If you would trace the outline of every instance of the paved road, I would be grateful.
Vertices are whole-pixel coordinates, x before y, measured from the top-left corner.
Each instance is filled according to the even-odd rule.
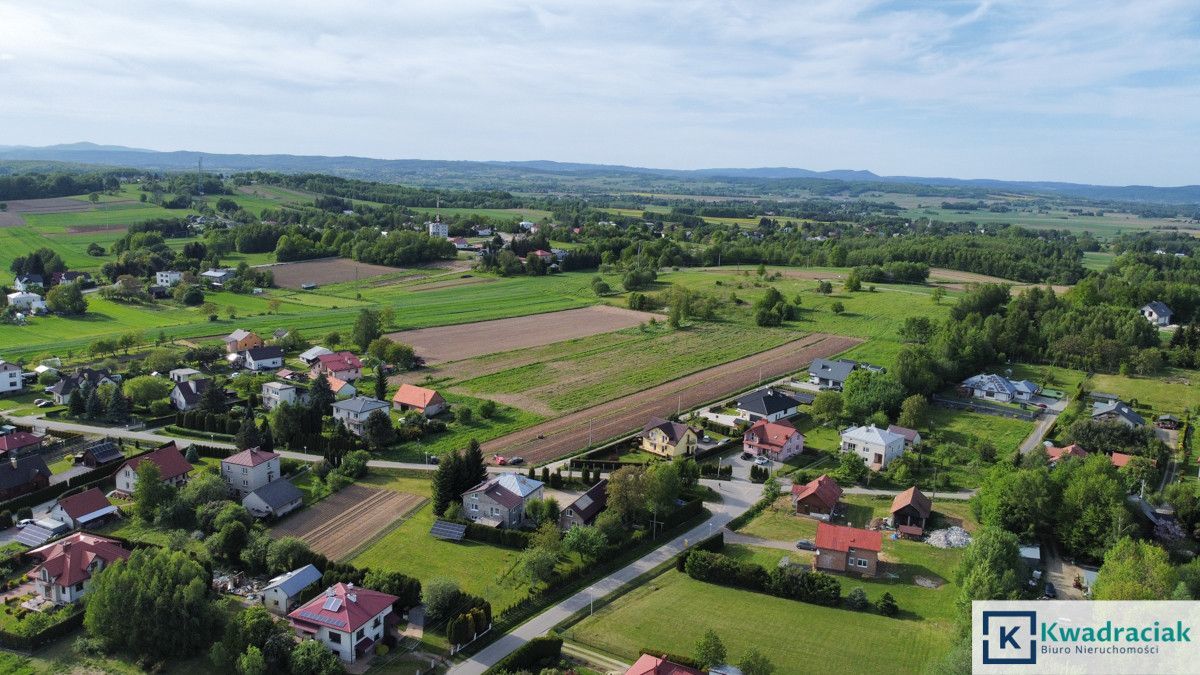
[[[1032,451],[1041,446],[1046,434],[1057,418],[1058,414],[1053,414],[1045,413],[1037,422],[1034,429],[1021,445],[1020,450],[1020,454],[1027,454]]]
[[[234,445],[218,441],[193,439],[166,435],[143,431],[138,431],[117,427],[97,426],[31,416],[10,417],[11,423],[56,430],[134,440],[145,441],[152,443],[163,444],[174,441],[181,447],[187,447],[194,443],[217,447],[233,449]]]
[[[480,675],[504,657],[532,638],[544,635],[553,627],[576,612],[588,607],[591,602],[602,599],[642,574],[669,560],[687,546],[716,532],[736,516],[749,508],[760,498],[762,486],[744,482],[722,482],[704,480],[704,484],[718,490],[724,499],[722,503],[708,505],[713,514],[707,521],[649,553],[645,556],[548,609],[504,636],[449,671],[453,675]]]

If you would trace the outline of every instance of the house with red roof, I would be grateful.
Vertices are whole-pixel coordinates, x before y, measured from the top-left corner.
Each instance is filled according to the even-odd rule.
[[[550,263],[554,262],[555,258],[554,254],[550,252],[540,249],[538,249],[529,254],[538,258],[546,263]]]
[[[262,450],[256,447],[247,449],[221,460],[221,476],[239,499],[280,477],[281,473],[279,454]]]
[[[352,382],[362,377],[362,362],[356,355],[348,351],[341,351],[336,353],[324,354],[318,356],[310,371],[310,377],[314,379],[323,373],[327,378],[335,377],[346,382]]]
[[[1077,444],[1071,444],[1064,447],[1050,446],[1046,447],[1046,452],[1052,466],[1065,457],[1071,457],[1084,458],[1088,455],[1087,451]]]
[[[97,526],[101,524],[118,511],[117,509],[97,486],[84,491],[73,495],[59,498],[49,513],[50,518],[63,523],[73,529],[77,529],[86,526]]]
[[[804,437],[791,422],[785,419],[775,422],[768,421],[764,418],[760,418],[744,433],[743,444],[745,452],[782,462],[802,453],[804,446]]]
[[[663,657],[657,657],[650,654],[642,654],[636,662],[627,670],[625,675],[704,675],[704,671],[672,662]]]
[[[820,570],[857,573],[867,577],[873,577],[877,575],[878,558],[882,548],[882,532],[866,530],[847,526],[832,525],[821,521],[818,526],[815,544],[817,554],[814,560],[814,567]]]
[[[792,502],[796,513],[828,518],[834,511],[843,494],[841,487],[832,478],[824,474],[804,485],[792,484]]]
[[[389,594],[357,587],[352,584],[337,583],[287,615],[293,628],[301,637],[318,640],[346,663],[352,663],[372,653],[375,644],[381,642],[384,636],[394,603],[400,598]]]
[[[129,460],[119,468],[116,474],[116,486],[119,491],[132,495],[137,482],[137,469],[144,462],[149,461],[157,465],[159,469],[161,480],[173,486],[179,487],[187,483],[189,479],[192,467],[186,460],[174,441],[173,441],[148,453]]]
[[[1113,452],[1110,456],[1111,464],[1118,469],[1119,469],[1127,465],[1135,456],[1119,452]]]
[[[894,497],[890,512],[892,524],[901,534],[912,537],[921,537],[932,512],[932,503],[930,499],[918,490],[915,485]]]
[[[16,431],[11,433],[0,435],[0,454],[11,453],[18,456],[34,452],[41,447],[44,437],[27,432],[21,431]]]
[[[410,384],[405,383],[394,393],[392,401],[394,409],[403,411],[414,410],[421,413],[427,417],[435,416],[446,409],[447,405],[443,397],[436,391]]]
[[[74,603],[85,595],[90,580],[95,573],[119,560],[128,559],[131,553],[114,540],[86,533],[75,533],[29,552],[29,555],[41,561],[29,575],[34,579],[37,591],[42,597],[57,604]]]

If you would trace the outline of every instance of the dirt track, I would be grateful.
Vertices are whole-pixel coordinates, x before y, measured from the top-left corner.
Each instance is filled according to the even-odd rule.
[[[483,450],[487,453],[522,456],[530,463],[542,463],[563,457],[586,447],[589,443],[617,437],[640,428],[650,416],[668,416],[680,409],[687,410],[748,388],[761,381],[799,371],[815,358],[832,356],[860,343],[860,339],[817,333],[761,353],[699,372],[637,393],[564,416],[484,443]]]
[[[435,363],[465,359],[481,355],[532,347],[634,327],[653,318],[662,319],[657,315],[604,305],[527,316],[450,326],[420,329],[391,333],[387,337],[414,347],[415,351],[429,363]]]
[[[361,545],[400,518],[408,514],[422,502],[423,498],[417,495],[352,485],[297,513],[286,518],[271,530],[272,537],[294,536],[303,540],[315,551],[335,561],[347,557]]]

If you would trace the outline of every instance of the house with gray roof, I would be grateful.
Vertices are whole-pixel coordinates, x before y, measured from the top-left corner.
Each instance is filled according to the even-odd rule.
[[[796,415],[801,402],[797,395],[769,387],[748,393],[737,399],[734,405],[740,416],[754,422],[762,419],[773,422]]]
[[[1129,427],[1139,427],[1145,425],[1146,421],[1127,404],[1118,400],[1107,402],[1098,402],[1093,404],[1092,417],[1093,421],[1114,421],[1119,422]]]
[[[606,506],[607,502],[607,479],[602,479],[579,497],[561,512],[559,519],[559,527],[563,530],[568,530],[576,526],[590,525]]]
[[[391,404],[371,397],[363,396],[356,396],[352,398],[335,402],[332,406],[332,413],[334,420],[342,421],[350,432],[360,436],[364,433],[365,424],[371,413],[381,409],[386,415]]]
[[[817,358],[812,361],[809,368],[809,383],[840,390],[850,374],[858,365],[854,360],[842,359],[833,360],[821,358]]]
[[[299,602],[304,591],[322,580],[322,574],[314,565],[310,564],[303,567],[286,573],[271,579],[263,590],[261,595],[263,603],[267,610],[277,615],[286,616]]]
[[[1156,300],[1148,303],[1142,307],[1140,311],[1143,317],[1156,326],[1161,327],[1170,326],[1173,312],[1165,303]]]
[[[273,517],[280,517],[300,507],[303,503],[303,493],[288,480],[280,478],[259,487],[245,496],[242,500],[242,505],[253,515],[258,518]]]
[[[1014,402],[1027,402],[1041,392],[1041,387],[1035,383],[1027,380],[1012,380],[997,374],[984,373],[970,377],[962,382],[960,386],[960,391],[967,395],[977,398],[1007,403]]]
[[[852,452],[858,455],[871,470],[880,471],[904,452],[906,443],[905,436],[871,425],[848,428],[841,433],[841,452]]]
[[[494,476],[462,494],[463,511],[467,518],[482,525],[497,527],[519,528],[525,524],[525,505],[532,500],[542,499],[544,492],[544,484],[518,473],[507,473]]]

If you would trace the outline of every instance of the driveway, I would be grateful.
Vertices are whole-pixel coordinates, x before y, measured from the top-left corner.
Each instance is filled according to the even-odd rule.
[[[1033,451],[1042,445],[1044,439],[1050,428],[1058,417],[1057,413],[1051,414],[1047,412],[1042,415],[1035,424],[1035,427],[1028,437],[1021,443],[1020,450],[1020,454],[1027,454]]]

